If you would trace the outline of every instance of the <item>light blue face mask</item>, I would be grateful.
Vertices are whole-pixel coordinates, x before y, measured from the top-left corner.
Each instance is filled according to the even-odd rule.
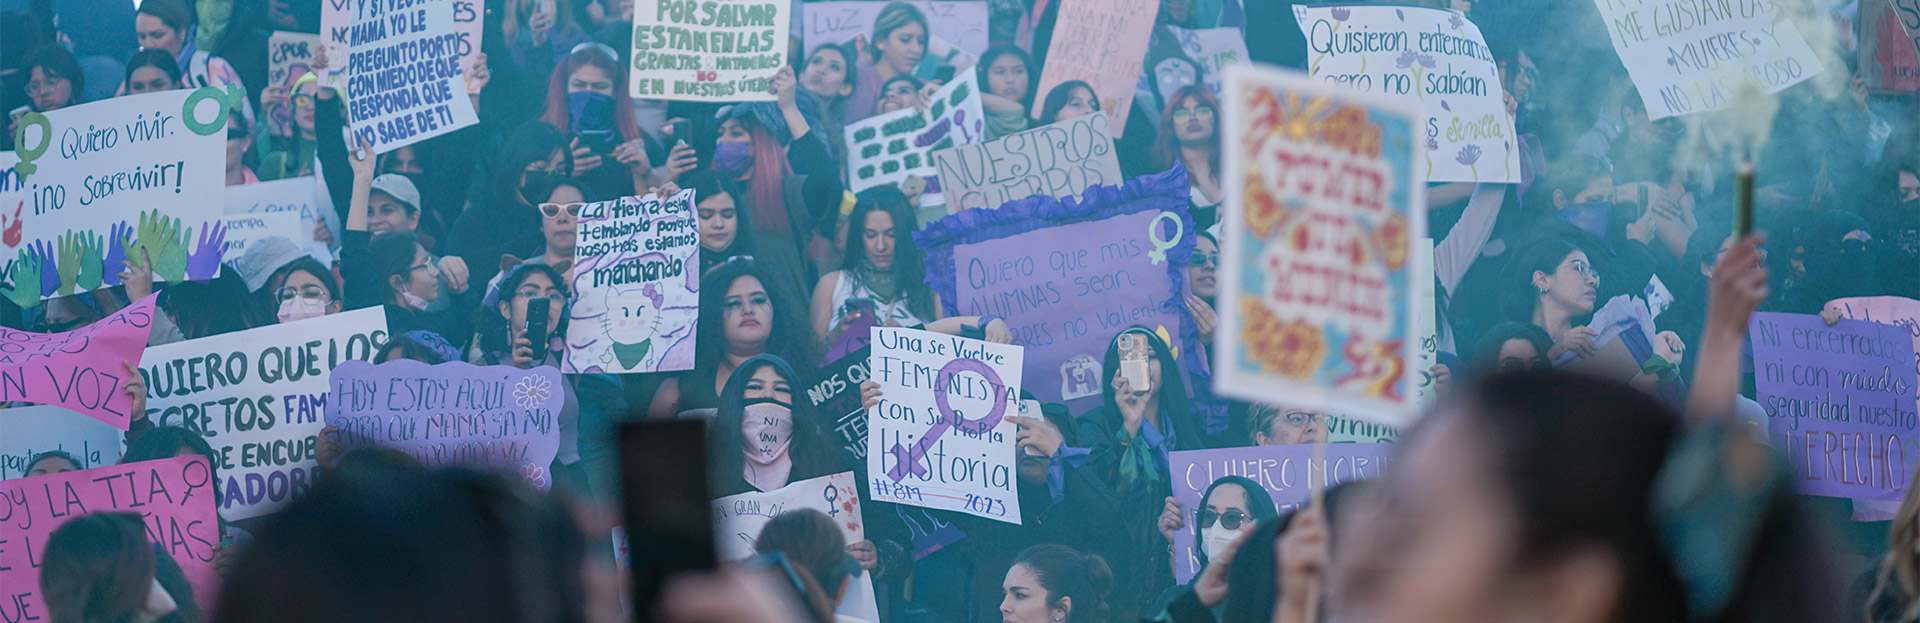
[[[1582,230],[1604,243],[1608,242],[1608,232],[1612,208],[1611,201],[1598,200],[1571,204],[1560,210],[1554,216]]]

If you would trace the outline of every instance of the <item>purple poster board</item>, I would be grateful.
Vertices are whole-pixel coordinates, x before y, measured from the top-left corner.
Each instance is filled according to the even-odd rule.
[[[1193,222],[1185,211],[1189,193],[1184,169],[1176,168],[1164,173],[1139,177],[1118,186],[1089,186],[1080,198],[1033,197],[1007,203],[997,210],[966,210],[931,223],[913,239],[926,253],[928,282],[939,296],[947,315],[992,315],[1004,318],[1014,333],[1013,343],[1025,347],[1025,387],[1043,402],[1065,403],[1077,413],[1096,406],[1105,380],[1102,367],[1109,340],[1135,324],[1162,334],[1179,355],[1189,355],[1180,337],[1191,329],[1191,318],[1183,302],[1186,292],[1184,268],[1196,240]]]
[[[1750,325],[1758,400],[1768,415],[1770,441],[1787,455],[1790,473],[1801,493],[1820,496],[1884,500],[1902,500],[1912,463],[1920,457],[1906,452],[1905,445],[1915,439],[1920,420],[1915,411],[1914,343],[1905,328],[1845,319],[1830,327],[1817,315],[1756,313]]]
[[[360,361],[345,362],[332,371],[325,423],[339,428],[338,437],[348,451],[370,447],[392,448],[410,454],[430,468],[453,466],[501,470],[516,474],[544,491],[553,482],[548,470],[559,450],[558,418],[565,401],[562,375],[551,365],[525,370],[510,366],[476,366],[462,362],[431,365],[409,359],[376,364]]]
[[[1306,502],[1314,492],[1343,482],[1378,478],[1385,473],[1391,454],[1392,443],[1336,443],[1327,445],[1321,461],[1314,461],[1315,444],[1274,445],[1171,452],[1169,458],[1173,493],[1186,517],[1186,527],[1174,533],[1173,550],[1174,575],[1180,584],[1188,581],[1199,571],[1199,552],[1193,528],[1201,497],[1215,480],[1228,476],[1246,477],[1264,486],[1281,513],[1289,512]]]

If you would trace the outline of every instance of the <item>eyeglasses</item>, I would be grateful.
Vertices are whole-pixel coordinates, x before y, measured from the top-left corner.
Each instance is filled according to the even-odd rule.
[[[331,302],[330,293],[324,288],[318,285],[309,285],[301,287],[286,286],[276,292],[276,298],[278,302],[284,303],[296,297],[318,302]]]
[[[314,103],[314,95],[310,94],[300,93],[292,96],[291,101],[294,107],[299,108],[312,107]]]
[[[1198,526],[1203,529],[1212,527],[1217,519],[1222,528],[1228,530],[1236,530],[1249,519],[1249,515],[1238,509],[1231,509],[1225,513],[1218,513],[1210,510],[1202,509],[1195,512]]]
[[[1599,274],[1586,263],[1577,260],[1569,263],[1576,273],[1589,280],[1595,281],[1597,283],[1599,279]]]
[[[1215,118],[1215,111],[1212,107],[1204,106],[1193,108],[1183,108],[1175,109],[1172,114],[1174,121],[1179,122],[1184,122],[1194,119],[1198,119],[1209,120]]]
[[[1189,255],[1188,265],[1192,267],[1200,267],[1208,265],[1218,266],[1220,254],[1216,253],[1205,253],[1196,251]]]
[[[56,87],[60,82],[68,82],[63,78],[55,78],[57,79],[46,81],[33,81],[26,84],[25,89],[30,96],[39,94],[44,91],[50,91]]]
[[[557,218],[561,210],[565,210],[569,215],[577,218],[585,202],[573,202],[571,203],[540,203],[539,208],[545,218]]]

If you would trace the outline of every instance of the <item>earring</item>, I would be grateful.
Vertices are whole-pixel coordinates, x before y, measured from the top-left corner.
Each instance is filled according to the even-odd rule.
[[[1539,295],[1544,296],[1550,292],[1550,288],[1544,288],[1544,287],[1539,290]]]

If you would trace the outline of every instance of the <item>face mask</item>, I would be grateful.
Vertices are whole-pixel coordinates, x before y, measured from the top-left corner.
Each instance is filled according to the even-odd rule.
[[[1607,240],[1608,227],[1611,216],[1612,206],[1610,201],[1601,200],[1570,204],[1556,213],[1556,217],[1588,233],[1603,242]]]
[[[715,170],[728,178],[736,178],[745,174],[754,164],[755,160],[751,150],[751,143],[747,141],[723,141],[717,143],[712,163]]]
[[[318,301],[299,296],[294,296],[281,303],[277,316],[280,323],[288,323],[323,316],[326,312],[326,304]]]
[[[405,302],[406,306],[416,311],[425,312],[430,304],[430,302],[404,289],[399,290]]]
[[[1217,560],[1221,552],[1232,543],[1248,528],[1244,523],[1239,529],[1227,530],[1217,525],[1202,530],[1202,547],[1209,560]]]
[[[770,465],[787,458],[793,432],[793,419],[791,410],[788,406],[772,401],[749,404],[745,410],[742,427],[744,448],[747,461],[758,465]]]
[[[591,91],[579,91],[568,94],[568,101],[570,117],[570,131],[577,136],[587,132],[610,132],[614,127],[614,100],[610,96]]]

